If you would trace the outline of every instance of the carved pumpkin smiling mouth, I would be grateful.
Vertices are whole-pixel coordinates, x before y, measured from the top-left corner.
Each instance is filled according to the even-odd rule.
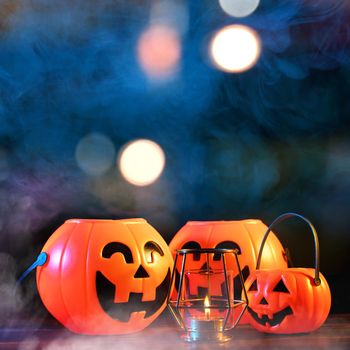
[[[155,296],[155,300],[151,301],[142,301],[143,293],[138,293],[130,292],[128,302],[123,302],[115,303],[114,299],[118,286],[111,282],[104,276],[102,272],[97,271],[96,276],[96,287],[98,299],[103,310],[111,317],[122,322],[128,322],[133,312],[145,312],[144,318],[147,318],[151,316],[159,310],[159,306],[163,304],[166,300],[168,287],[170,283],[170,270],[169,268],[167,274],[161,284],[156,289]]]
[[[267,326],[273,327],[281,324],[285,317],[293,314],[292,308],[288,306],[280,311],[272,315],[272,318],[269,318],[269,316],[265,314],[259,314],[254,311],[249,307],[248,306],[248,311],[255,321],[260,324],[264,326],[269,327]]]

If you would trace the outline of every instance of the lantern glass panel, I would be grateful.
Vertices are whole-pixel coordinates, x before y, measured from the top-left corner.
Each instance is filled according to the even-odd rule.
[[[222,249],[182,249],[177,252],[173,276],[175,283],[174,288],[169,292],[168,305],[180,326],[186,331],[185,340],[191,341],[204,340],[226,341],[228,337],[223,333],[234,327],[238,322],[246,308],[247,304],[246,294],[240,268],[236,250]],[[235,295],[235,283],[237,284],[237,270],[241,276],[238,280],[243,291],[240,295]],[[227,264],[227,259],[231,259],[230,264]],[[200,263],[193,264],[193,260]],[[196,254],[197,258],[193,259]]]

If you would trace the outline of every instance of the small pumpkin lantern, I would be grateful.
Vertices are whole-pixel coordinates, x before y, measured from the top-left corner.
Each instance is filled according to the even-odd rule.
[[[121,334],[139,331],[149,325],[162,311],[166,305],[166,297],[170,282],[170,276],[173,260],[167,245],[158,232],[143,219],[107,220],[73,219],[67,221],[53,233],[44,246],[42,251],[46,253],[48,258],[45,264],[37,268],[37,284],[40,296],[44,304],[50,313],[67,328],[74,332],[88,334]]]
[[[270,226],[265,234],[260,249],[256,269],[248,278],[245,284],[248,296],[249,304],[248,311],[249,321],[252,326],[261,332],[281,334],[300,333],[310,332],[320,327],[326,319],[329,313],[331,302],[331,296],[329,287],[324,277],[319,271],[319,245],[316,230],[310,221],[301,215],[293,213],[287,213],[278,217]],[[307,268],[261,269],[260,266],[264,244],[274,225],[292,217],[298,217],[305,221],[311,229],[314,237],[316,255],[315,260],[315,269]]]
[[[253,270],[254,270],[257,262],[257,257],[262,239],[267,227],[261,220],[247,219],[238,221],[226,221],[188,222],[173,238],[169,246],[174,257],[177,250],[184,249],[198,249],[202,248],[219,249],[237,249],[243,278],[245,281]],[[279,268],[287,268],[287,260],[284,249],[276,236],[272,233],[266,245],[263,264],[264,267]],[[240,298],[242,293],[242,286],[240,282],[240,275],[235,262],[228,260],[227,263],[229,268],[235,270],[235,275],[233,276],[234,294]],[[205,270],[207,267],[207,261],[197,253],[192,255],[187,263],[189,268]],[[192,284],[190,294],[204,296],[208,293],[205,282],[198,279],[197,285]],[[214,268],[219,268],[220,264],[219,257],[214,254],[211,258],[210,266]],[[222,285],[212,286],[217,294],[221,296]],[[177,265],[175,279],[179,280],[181,267]],[[241,323],[249,323],[245,314],[242,318]]]

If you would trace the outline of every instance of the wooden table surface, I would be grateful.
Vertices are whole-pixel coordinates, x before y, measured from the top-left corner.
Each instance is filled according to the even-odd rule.
[[[340,314],[336,315],[330,315],[325,324],[318,330],[309,334],[293,335],[269,335],[260,333],[247,325],[239,326],[235,329],[228,332],[233,338],[225,344],[209,343],[186,343],[180,339],[181,333],[173,320],[167,317],[157,321],[143,331],[129,335],[113,336],[87,336],[74,334],[64,329],[55,322],[46,322],[38,328],[22,320],[20,324],[12,322],[12,326],[2,327],[0,332],[0,349],[37,350],[41,349],[50,350],[67,349],[82,350],[112,349],[117,350],[149,350],[174,349],[178,350],[185,349],[252,349],[256,350],[269,349],[315,349],[350,350],[350,314]]]

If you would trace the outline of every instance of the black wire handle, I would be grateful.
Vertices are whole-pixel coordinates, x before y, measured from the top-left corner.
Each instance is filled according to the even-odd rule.
[[[317,287],[321,284],[321,280],[319,277],[319,243],[317,234],[315,228],[311,222],[306,218],[300,214],[292,213],[285,213],[276,218],[270,225],[265,233],[261,243],[256,266],[257,271],[260,267],[262,255],[263,248],[267,239],[268,235],[272,229],[275,225],[292,217],[297,217],[301,219],[307,223],[313,233],[315,250],[315,273],[314,282]]]

